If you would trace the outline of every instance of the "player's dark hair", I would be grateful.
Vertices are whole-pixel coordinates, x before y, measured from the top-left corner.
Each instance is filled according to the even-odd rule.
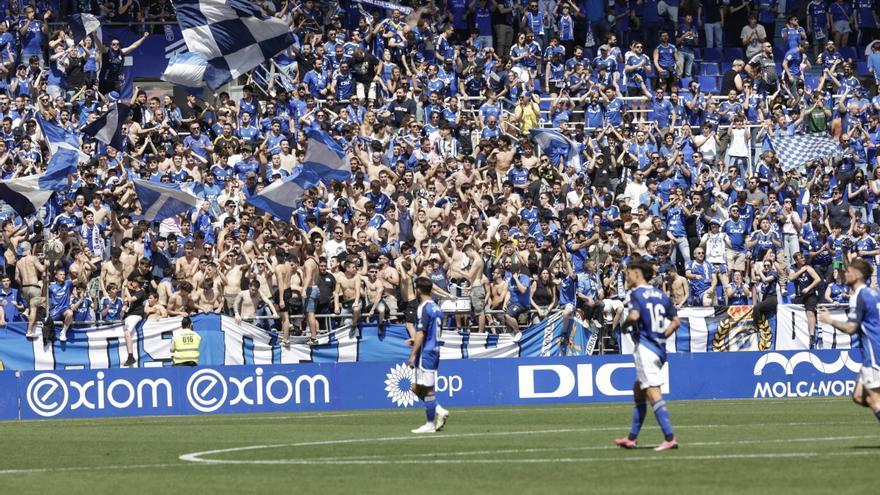
[[[649,263],[643,260],[639,260],[631,263],[627,268],[631,270],[636,270],[640,271],[645,281],[648,281],[652,279],[654,275],[654,267]]]
[[[190,317],[186,316],[184,316],[181,321],[181,327],[187,329],[192,328],[192,325]]]
[[[428,296],[432,293],[433,287],[433,283],[430,278],[424,277],[418,277],[415,281],[415,287],[419,294]]]
[[[869,281],[873,274],[874,270],[872,265],[868,261],[861,258],[856,258],[850,262],[850,266],[855,269],[861,273],[865,282]]]

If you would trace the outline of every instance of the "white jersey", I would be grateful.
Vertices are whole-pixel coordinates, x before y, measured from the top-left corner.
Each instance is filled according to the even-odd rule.
[[[726,263],[726,246],[724,238],[726,234],[722,233],[714,234],[711,233],[707,234],[705,250],[706,257],[706,261],[713,264]]]

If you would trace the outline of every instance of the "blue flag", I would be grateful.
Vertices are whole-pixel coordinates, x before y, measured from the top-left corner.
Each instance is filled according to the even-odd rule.
[[[46,172],[40,175],[36,174],[24,177],[2,181],[0,181],[0,198],[8,204],[20,215],[24,217],[34,214],[43,207],[55,191],[62,191],[68,187],[68,175],[75,172],[78,164],[78,155],[76,151],[62,147],[54,154],[48,164]]]
[[[74,14],[69,17],[68,21],[75,44],[81,43],[84,38],[90,34],[97,31],[99,32],[98,36],[100,37],[100,31],[101,25],[99,20],[95,15],[85,13],[87,14]]]
[[[138,200],[141,204],[143,220],[152,221],[160,221],[179,214],[189,213],[197,209],[201,201],[198,197],[177,187],[137,179],[133,180]]]
[[[337,142],[326,132],[315,130],[307,131],[308,141],[308,146],[306,155],[302,165],[294,169],[292,174],[278,181],[274,182],[260,192],[247,198],[249,203],[283,221],[289,221],[299,202],[306,191],[322,182],[326,183],[330,180],[346,181],[351,177],[350,163],[345,159],[345,152]]]
[[[189,51],[202,54],[207,62],[203,81],[214,91],[231,80],[244,74],[290,47],[295,39],[287,23],[283,19],[266,16],[256,3],[243,0],[172,0],[178,22]]]
[[[258,193],[247,197],[246,201],[261,210],[269,213],[278,220],[289,222],[299,202],[307,189],[313,187],[318,183],[313,181],[309,174],[304,173],[302,167],[296,167],[292,174],[271,184]]]
[[[345,158],[345,152],[336,140],[326,132],[318,130],[310,130],[306,133],[308,138],[306,155],[302,165],[304,175],[310,178],[313,185],[322,182],[326,183],[330,180],[347,181],[351,175],[350,163]]]
[[[130,107],[124,103],[116,102],[108,112],[82,128],[82,133],[91,136],[103,143],[113,147],[118,150],[122,150],[124,146],[124,142],[123,125],[130,112]]]
[[[74,132],[65,130],[52,121],[47,121],[37,114],[36,119],[49,148],[51,154],[55,154],[60,148],[65,148],[73,150],[77,152],[80,160],[87,160],[91,158],[80,150],[80,138],[78,134]]]
[[[572,167],[579,171],[581,168],[580,145],[558,131],[545,129],[533,129],[529,132],[531,141],[540,146],[544,154],[547,155],[553,165],[558,168],[567,167]]]

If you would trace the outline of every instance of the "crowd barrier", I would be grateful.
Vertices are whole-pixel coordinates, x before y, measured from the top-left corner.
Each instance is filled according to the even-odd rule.
[[[405,341],[409,336],[404,325],[390,324],[380,333],[375,325],[362,325],[357,330],[348,325],[331,329],[327,334],[320,335],[316,346],[307,346],[305,337],[293,337],[289,347],[282,346],[280,335],[245,322],[236,323],[234,318],[217,314],[200,314],[192,317],[193,328],[202,338],[200,346],[200,364],[209,366],[232,365],[354,362],[359,361],[394,361],[407,359],[411,349]],[[118,368],[127,358],[123,326],[119,324],[70,328],[67,342],[56,341],[48,345],[43,339],[29,340],[25,337],[27,326],[25,322],[14,322],[0,328],[0,360],[6,369],[21,370],[86,369]],[[562,314],[557,314],[514,335],[444,330],[441,335],[441,355],[443,359],[493,358],[498,357],[541,357],[591,354],[596,346],[598,335],[591,327],[575,319],[571,319],[568,331],[564,331]],[[180,317],[144,322],[138,327],[134,336],[134,352],[138,367],[148,368],[171,366],[170,344],[173,331],[180,328]]]
[[[200,364],[211,366],[230,365],[396,361],[408,358],[410,349],[406,342],[408,335],[404,325],[390,324],[381,334],[375,325],[362,325],[357,331],[348,326],[338,327],[319,337],[319,346],[307,346],[305,337],[293,338],[290,347],[283,346],[279,335],[246,322],[238,323],[232,318],[215,314],[201,314],[193,317],[194,329],[202,336]],[[858,346],[858,337],[844,334],[827,325],[819,325],[818,338],[812,339],[807,328],[807,315],[802,305],[780,305],[775,316],[764,322],[754,322],[751,305],[710,308],[684,308],[678,311],[683,323],[667,343],[667,351],[674,353],[832,349],[850,349]],[[14,322],[0,329],[0,360],[7,369],[32,370],[119,368],[127,356],[122,325],[116,324],[71,328],[67,342],[55,342],[49,345],[41,340],[25,339],[26,323]],[[525,329],[518,335],[479,333],[446,329],[441,336],[441,354],[444,359],[574,356],[591,355],[597,347],[600,332],[582,321],[572,318],[568,332],[563,327],[563,318],[558,312],[546,320]],[[138,367],[156,367],[171,366],[170,341],[173,331],[180,326],[180,317],[145,322],[136,330],[134,349]],[[633,344],[629,334],[617,335],[622,354],[632,353]],[[828,307],[832,315],[844,318],[845,306]]]
[[[410,389],[414,371],[402,362],[379,362],[128,369],[0,372],[0,419],[48,419],[170,415],[357,410],[412,407],[420,404]],[[515,406],[628,401],[635,377],[632,356],[608,355],[604,356],[455,360],[442,361],[436,386],[438,401],[447,407],[494,406]],[[664,370],[667,377],[664,393],[670,400],[771,398],[849,395],[854,388],[860,361],[857,351],[825,351],[808,351],[671,354]]]

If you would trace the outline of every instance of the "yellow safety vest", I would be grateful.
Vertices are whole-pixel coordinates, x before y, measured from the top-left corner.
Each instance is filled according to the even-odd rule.
[[[174,332],[172,339],[172,361],[174,365],[190,362],[198,363],[199,359],[199,350],[201,339],[200,335],[189,329],[183,329]]]

